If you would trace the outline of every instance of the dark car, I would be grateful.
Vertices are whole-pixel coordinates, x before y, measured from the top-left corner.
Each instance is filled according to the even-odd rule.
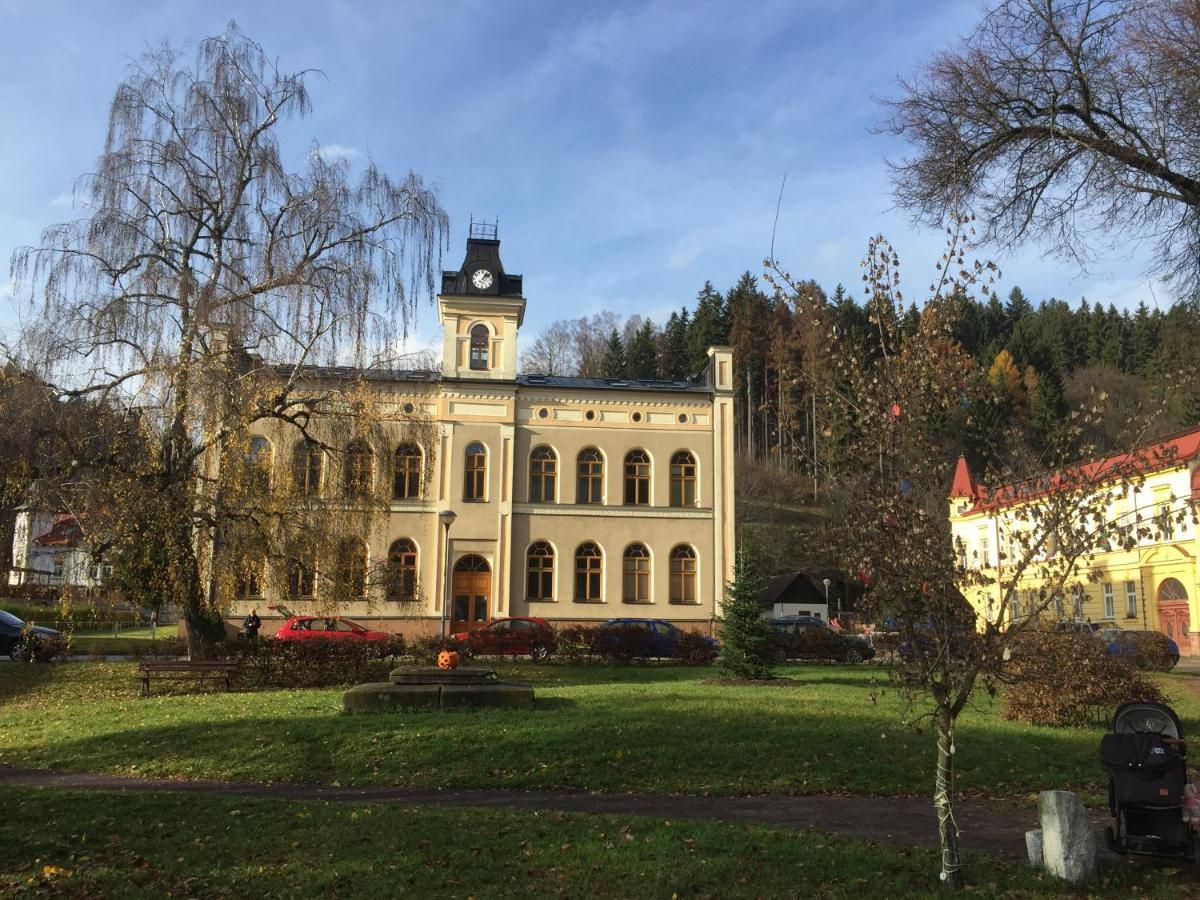
[[[13,661],[26,663],[40,646],[56,646],[61,644],[63,639],[62,633],[52,628],[26,625],[20,618],[0,609],[0,654],[8,654]]]
[[[514,617],[495,620],[471,632],[460,632],[450,636],[464,655],[506,655],[517,656],[528,655],[534,663],[544,661],[556,648],[556,636],[553,628],[545,619],[533,617]]]
[[[676,656],[682,632],[674,625],[666,620],[627,617],[609,620],[602,625],[593,649],[598,652],[610,654],[620,659],[669,658]],[[718,641],[710,637],[699,637],[715,654],[719,647]]]
[[[874,658],[875,652],[873,647],[865,638],[842,634],[835,630],[824,619],[802,616],[793,616],[774,619],[770,622],[773,633],[773,645],[776,658],[781,661],[792,659],[818,659],[855,663]]]

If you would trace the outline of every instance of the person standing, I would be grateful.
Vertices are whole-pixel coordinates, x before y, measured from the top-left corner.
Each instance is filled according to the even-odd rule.
[[[150,622],[151,639],[152,641],[156,639],[156,634],[158,622],[158,610],[156,609],[151,611]]]
[[[261,620],[258,615],[256,609],[252,609],[243,622],[243,627],[246,637],[249,642],[256,642],[258,637],[258,633],[261,627]]]

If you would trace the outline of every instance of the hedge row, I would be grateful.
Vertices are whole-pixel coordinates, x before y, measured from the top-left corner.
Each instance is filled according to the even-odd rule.
[[[1003,717],[1028,724],[1056,726],[1084,726],[1106,720],[1122,704],[1133,701],[1166,702],[1161,690],[1137,671],[1131,659],[1110,654],[1105,643],[1090,635],[1055,632],[1034,631],[1019,636],[1014,643],[1006,674],[1012,682],[1004,693]]]

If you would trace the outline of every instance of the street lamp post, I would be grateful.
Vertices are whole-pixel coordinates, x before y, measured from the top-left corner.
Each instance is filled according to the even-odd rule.
[[[826,612],[828,616],[829,595],[829,591],[832,581],[827,577],[822,580],[825,592]],[[840,623],[840,603],[837,612],[837,616]]]
[[[451,576],[449,546],[449,531],[456,518],[456,513],[448,509],[440,512],[438,518],[443,527],[444,561],[444,577],[443,600],[440,625],[440,636],[445,641],[447,628],[448,609],[451,598],[451,589],[450,580]]]

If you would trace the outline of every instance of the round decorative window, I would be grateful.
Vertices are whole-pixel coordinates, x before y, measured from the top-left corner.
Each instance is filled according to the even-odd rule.
[[[537,414],[538,418],[543,419],[547,419],[549,416],[549,412],[548,408],[543,407],[538,410]]]
[[[596,412],[593,410],[587,410],[584,414],[585,419],[588,421],[594,421],[596,417]]]
[[[683,412],[678,415],[678,422],[681,424],[687,424],[689,420],[689,416]]]
[[[642,421],[642,412],[634,412],[631,414],[631,418],[634,423],[638,423]]]
[[[410,415],[415,412],[415,406],[412,402],[408,402],[403,405],[403,412]]]

